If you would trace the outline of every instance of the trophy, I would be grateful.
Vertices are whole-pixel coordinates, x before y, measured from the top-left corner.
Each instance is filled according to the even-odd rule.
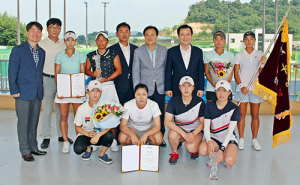
[[[216,161],[218,157],[218,153],[216,152],[212,153],[211,156],[212,164],[210,176],[210,180],[218,180],[218,173],[217,175],[218,171],[217,167],[217,163]]]
[[[96,66],[96,71],[101,71],[100,59],[100,55],[95,55],[94,58]],[[98,76],[97,75],[96,80],[101,81],[102,75]]]

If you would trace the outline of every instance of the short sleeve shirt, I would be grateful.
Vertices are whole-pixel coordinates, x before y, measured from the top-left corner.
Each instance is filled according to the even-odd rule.
[[[63,74],[73,74],[80,73],[80,65],[81,63],[85,63],[85,57],[83,53],[79,51],[75,50],[75,53],[70,57],[68,57],[64,50],[60,52],[56,55],[55,63],[61,65],[61,68],[60,73]]]
[[[224,140],[227,133],[230,121],[240,121],[240,113],[239,108],[237,105],[230,101],[228,101],[227,105],[221,110],[217,108],[216,100],[213,101],[206,104],[204,119],[210,119],[211,121],[211,126],[210,130],[211,136],[212,138],[216,139],[222,143],[223,143]],[[233,133],[230,140],[235,140],[237,143],[237,140],[235,134]]]
[[[199,97],[195,96],[193,96],[191,101],[189,105],[185,106],[182,100],[181,96],[177,96],[171,98],[168,103],[166,111],[167,112],[174,115],[174,120],[175,124],[181,128],[186,132],[190,132],[196,129],[200,123],[199,118],[203,117],[205,112],[205,103],[203,99]]]
[[[215,48],[214,50],[207,52],[204,57],[204,64],[208,64],[211,61],[216,60],[220,60],[228,62],[231,62],[232,65],[234,65],[234,57],[233,53],[232,53],[228,51],[224,50],[224,52],[220,55],[215,52]],[[207,87],[206,91],[213,92],[215,91],[215,89],[208,80],[207,82]]]
[[[47,37],[39,42],[39,46],[45,50],[45,62],[43,72],[50,75],[55,75],[55,60],[57,53],[61,52],[61,51],[65,50],[66,46],[63,39],[59,39],[56,43]]]
[[[113,64],[113,62],[115,58],[118,54],[112,49],[108,49],[102,54],[101,54],[96,50],[87,54],[87,57],[89,60],[90,61],[92,70],[95,71],[96,69],[96,62],[94,58],[97,55],[101,56],[100,57],[100,59],[101,75],[103,78],[107,78],[108,77],[115,72],[114,62]],[[92,77],[93,80],[97,78],[93,77]]]
[[[142,109],[137,108],[136,99],[133,99],[124,104],[124,108],[128,110],[127,111],[123,116],[123,118],[128,120],[128,123],[136,129],[140,131],[142,131],[147,130],[150,126],[154,124],[152,119],[158,116],[161,115],[161,112],[157,103],[149,99],[147,99],[147,103],[145,107]]]
[[[243,86],[247,87],[251,79],[259,65],[261,59],[264,54],[264,53],[255,49],[249,54],[245,49],[235,55],[235,64],[239,64],[240,73],[239,74],[240,79]],[[254,89],[254,83],[258,76],[258,72],[254,80],[249,89],[251,91],[255,90]],[[238,87],[237,85],[236,91],[240,91],[239,85]],[[263,67],[264,65],[260,66]]]
[[[78,126],[81,126],[84,130],[88,132],[92,131],[94,127],[93,123],[92,114],[92,107],[90,107],[88,101],[79,106],[74,119],[74,124]]]

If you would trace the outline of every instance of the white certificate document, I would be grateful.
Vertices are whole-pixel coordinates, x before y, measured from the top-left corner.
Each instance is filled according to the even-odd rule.
[[[159,165],[159,146],[153,145],[141,145],[140,162],[140,170],[149,171],[154,171],[158,172],[159,170],[158,163]]]
[[[71,93],[70,89],[71,89],[70,79],[70,75],[66,74],[58,74],[57,77],[57,96],[60,97],[71,97]]]
[[[73,97],[80,96],[84,96],[85,94],[85,77],[84,73],[78,73],[80,74],[75,74],[71,75],[72,89],[71,88],[72,95]]]
[[[124,172],[135,171],[139,170],[139,146],[135,145],[129,145],[127,146],[122,146],[122,157],[121,162],[122,160],[121,171]]]

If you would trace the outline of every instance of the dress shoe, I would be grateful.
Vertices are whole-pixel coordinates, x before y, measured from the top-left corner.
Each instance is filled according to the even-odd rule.
[[[58,141],[60,142],[64,142],[63,137],[58,137]],[[69,138],[68,139],[69,143],[72,144],[73,144],[73,140]]]
[[[24,160],[25,161],[29,162],[34,161],[34,159],[32,155],[30,154],[26,154],[28,155],[22,155],[22,157]]]
[[[50,141],[50,139],[44,139],[42,143],[41,144],[41,148],[44,149],[48,148]]]
[[[160,145],[162,147],[166,147],[166,144],[164,140]]]
[[[36,150],[37,151],[32,151],[31,154],[36,155],[44,155],[48,153],[46,151]]]

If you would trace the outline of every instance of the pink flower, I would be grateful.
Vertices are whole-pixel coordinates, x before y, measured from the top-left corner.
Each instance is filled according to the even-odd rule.
[[[113,109],[118,109],[119,107],[118,106],[114,106]]]
[[[219,70],[215,69],[214,72],[217,74]]]
[[[110,109],[110,105],[108,103],[106,106],[107,109]]]

